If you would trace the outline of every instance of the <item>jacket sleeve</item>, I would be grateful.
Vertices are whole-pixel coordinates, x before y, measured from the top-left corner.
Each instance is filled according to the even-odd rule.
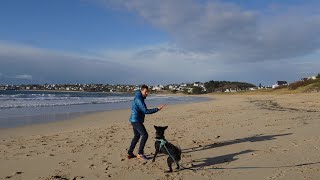
[[[158,108],[148,109],[147,108],[144,103],[143,103],[141,99],[136,99],[136,103],[139,109],[145,114],[152,114],[158,112],[159,109]]]

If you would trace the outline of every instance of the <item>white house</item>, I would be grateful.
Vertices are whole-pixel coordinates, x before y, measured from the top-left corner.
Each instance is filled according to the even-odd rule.
[[[273,90],[275,88],[276,88],[280,86],[288,85],[287,81],[277,81],[276,84],[272,85]]]
[[[170,85],[167,87],[171,90],[178,90],[178,89],[177,85]]]
[[[203,86],[201,86],[204,92],[205,91],[206,93],[207,89]]]
[[[308,76],[308,81],[310,79],[315,80],[316,78],[316,76],[310,76],[309,78]]]
[[[302,77],[301,81],[314,80],[316,79],[316,76],[309,76],[311,77],[303,78]]]
[[[155,91],[160,91],[162,89],[160,87],[156,86],[152,87],[152,90]]]
[[[153,86],[152,89],[154,91],[159,91],[163,89],[165,87],[162,85],[156,85],[158,86]]]

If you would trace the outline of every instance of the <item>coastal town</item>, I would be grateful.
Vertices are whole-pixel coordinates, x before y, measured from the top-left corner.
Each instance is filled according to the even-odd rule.
[[[179,84],[157,85],[153,85],[149,86],[151,91],[157,93],[174,93],[197,94],[202,94],[214,92],[227,92],[252,91],[260,89],[275,89],[289,86],[289,83],[287,81],[279,80],[272,85],[266,86],[261,85],[261,82],[257,87],[256,85],[244,82],[218,81],[211,81],[203,83],[202,82],[184,83]],[[98,92],[121,93],[131,93],[139,89],[140,85],[109,84],[43,84],[13,85],[0,85],[0,90],[31,90],[36,91],[40,90],[47,91],[67,91]],[[312,76],[304,78],[300,78],[302,79],[293,83],[296,83],[309,81],[315,80],[320,78],[320,73],[316,76]]]
[[[39,85],[41,84],[17,85],[0,85],[0,90],[33,90],[56,91],[73,91],[96,92],[111,92],[109,93],[118,92],[125,92],[129,93],[139,89],[140,85],[124,85],[120,84],[116,85],[112,84],[47,84]],[[207,93],[210,86],[210,82],[203,83],[199,82],[195,82],[193,83],[170,84],[168,85],[156,85],[150,86],[151,91],[156,92],[168,92],[175,93],[177,92],[193,94]],[[265,88],[273,88],[270,86],[261,86],[261,84],[257,86],[250,84],[243,86],[236,85],[235,82],[229,82],[228,85],[221,86],[213,91],[208,92],[233,92],[249,90],[253,90]],[[272,87],[274,87],[288,83],[285,81],[279,81]]]
[[[129,85],[117,84],[119,85],[111,84],[45,84],[41,85],[37,84],[29,85],[0,85],[0,90],[30,90],[63,91],[74,91],[97,92],[127,92],[129,93],[139,89],[140,85]],[[154,85],[149,88],[154,92],[169,92],[176,93],[174,92],[191,93],[204,93],[208,92],[207,88],[210,88],[209,82],[205,83],[197,82],[192,83],[171,84],[167,85]],[[243,86],[236,86],[233,82],[229,82],[229,85],[220,88],[217,92],[229,92],[245,90],[250,90],[259,88],[254,85],[250,84],[245,87]]]

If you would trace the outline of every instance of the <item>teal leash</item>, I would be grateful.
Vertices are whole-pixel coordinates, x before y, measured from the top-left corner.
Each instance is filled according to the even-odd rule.
[[[166,150],[169,155],[174,161],[176,164],[182,167],[173,157],[165,145],[167,142],[166,140],[162,139],[156,139],[156,141],[160,141],[160,144],[159,153],[162,147],[165,147]]]
[[[192,168],[186,168],[184,167],[175,160],[165,145],[167,142],[166,140],[162,139],[157,139],[155,140],[160,142],[160,146],[159,151],[160,153],[161,148],[164,147],[165,147],[166,151],[167,151],[169,156],[174,160],[174,162],[182,168],[184,169],[193,170]]]

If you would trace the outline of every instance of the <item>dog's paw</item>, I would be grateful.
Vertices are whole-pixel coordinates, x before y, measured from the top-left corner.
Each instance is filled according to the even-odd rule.
[[[165,173],[170,173],[174,171],[172,170],[169,170],[165,171]]]

